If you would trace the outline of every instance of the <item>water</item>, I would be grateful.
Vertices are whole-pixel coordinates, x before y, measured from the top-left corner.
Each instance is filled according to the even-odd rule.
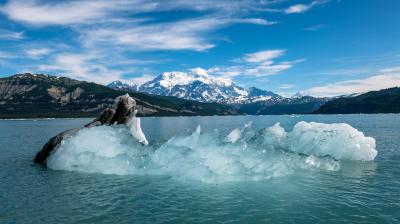
[[[340,170],[312,169],[296,169],[291,173],[257,181],[214,182],[210,183],[184,178],[177,178],[166,175],[110,175],[60,170],[58,171],[31,164],[35,154],[49,138],[61,131],[86,124],[91,119],[72,119],[0,121],[0,223],[206,223],[396,223],[400,223],[400,115],[308,115],[306,116],[262,116],[214,117],[142,118],[142,128],[150,144],[160,146],[173,136],[190,135],[200,124],[203,132],[218,130],[224,134],[251,121],[254,130],[271,126],[278,122],[289,132],[298,121],[312,121],[325,123],[346,122],[376,140],[378,154],[374,161],[340,161]]]

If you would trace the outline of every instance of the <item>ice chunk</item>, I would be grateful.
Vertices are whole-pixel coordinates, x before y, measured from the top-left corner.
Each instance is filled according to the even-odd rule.
[[[127,125],[130,129],[130,131],[133,137],[139,141],[141,143],[145,145],[148,145],[148,142],[141,128],[141,123],[140,118],[136,117],[137,111],[136,109],[135,111],[130,119],[127,124]]]
[[[234,143],[240,138],[241,134],[241,130],[238,128],[237,128],[233,130],[226,136],[226,141],[232,143]]]
[[[351,160],[362,160],[366,161],[373,160],[377,154],[375,143],[375,139],[369,137],[365,137],[363,133],[357,130],[349,125],[344,123],[336,124],[331,124],[299,122],[294,127],[292,131],[288,135],[288,142],[291,151],[309,155],[324,156],[330,156],[340,160],[344,159]]]
[[[244,137],[246,137],[242,135],[250,128],[252,123],[250,122],[246,124],[245,123],[244,127],[240,128],[236,128],[229,133],[226,137],[226,142],[234,143],[238,141],[240,138]]]

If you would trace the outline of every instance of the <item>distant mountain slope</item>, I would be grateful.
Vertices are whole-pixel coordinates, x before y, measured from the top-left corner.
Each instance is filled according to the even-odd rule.
[[[248,90],[248,96],[251,97],[270,96],[273,97],[278,97],[279,95],[271,91],[264,90],[254,87],[250,87]]]
[[[253,115],[267,115],[290,114],[308,114],[318,109],[318,108],[329,100],[328,98],[317,98],[309,96],[304,96],[300,97],[287,98],[279,97],[274,97],[269,100],[245,104],[235,105],[239,112],[246,114]]]
[[[399,86],[394,88],[386,89],[377,91],[373,91],[358,95],[355,96],[338,98],[328,102],[322,106],[313,113],[318,114],[343,114],[366,113],[400,113],[400,90]]]
[[[19,74],[5,78],[0,78],[0,118],[58,117],[91,117],[95,116],[102,110],[113,105],[116,97],[126,93],[126,91],[116,90],[98,84],[74,80],[64,77],[59,77],[40,74]],[[189,115],[226,115],[239,114],[229,106],[212,103],[203,103],[170,97],[156,96],[140,93],[129,93],[137,102],[140,116],[166,116]]]

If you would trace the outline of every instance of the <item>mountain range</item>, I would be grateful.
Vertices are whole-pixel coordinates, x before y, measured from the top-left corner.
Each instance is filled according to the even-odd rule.
[[[298,94],[292,97],[284,97],[272,92],[253,87],[246,89],[237,85],[233,82],[228,80],[212,78],[206,74],[192,73],[173,73],[164,73],[141,86],[133,86],[117,81],[110,84],[109,87],[90,82],[76,80],[65,77],[53,76],[42,74],[18,74],[0,79],[0,118],[36,118],[59,117],[94,117],[105,108],[110,107],[115,103],[116,97],[128,93],[136,100],[139,116],[184,116],[207,115],[235,115],[246,114],[253,115],[276,114],[307,114],[311,113],[324,114],[349,113],[400,113],[400,87],[332,98],[319,98]]]
[[[4,78],[0,78],[0,118],[61,117],[94,117],[105,108],[110,107],[114,104],[115,98],[128,92],[124,90],[117,90],[101,85],[94,83],[76,80],[65,77],[52,76],[43,74],[26,74],[18,74]],[[238,111],[229,106],[215,103],[206,103],[182,99],[174,97],[157,96],[148,94],[129,91],[129,94],[135,99],[138,106],[138,112],[139,116],[178,116],[182,115],[186,116],[201,115],[235,115],[240,113]]]
[[[263,90],[253,87],[246,89],[238,85],[229,79],[212,77],[204,71],[200,69],[194,69],[190,72],[166,72],[161,74],[152,80],[145,83],[139,86],[134,84],[128,84],[118,80],[114,81],[106,86],[108,87],[121,90],[134,91],[157,95],[170,96],[202,102],[213,102],[227,104],[247,103],[256,102],[261,100],[265,100],[280,96],[270,91]]]
[[[230,105],[240,112],[246,114],[258,115],[259,114],[281,114],[304,113],[311,113],[317,109],[330,98],[319,98],[303,95],[299,93],[291,97],[284,97],[270,91],[260,89],[255,87],[251,87],[247,89],[238,85],[229,79],[213,77],[209,75],[202,69],[194,69],[189,72],[167,72],[163,73],[151,80],[139,86],[132,84],[128,84],[117,80],[107,86],[119,90],[123,90],[139,92],[165,96],[172,96],[184,99],[202,102],[210,102]]]

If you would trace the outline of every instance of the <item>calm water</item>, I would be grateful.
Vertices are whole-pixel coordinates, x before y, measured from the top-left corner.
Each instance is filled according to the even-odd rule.
[[[378,157],[372,162],[359,162],[353,161],[343,162],[340,171],[326,171],[320,170],[296,172],[290,175],[262,181],[209,184],[198,181],[181,181],[165,176],[124,176],[62,171],[56,171],[32,164],[32,160],[35,154],[49,138],[61,131],[86,124],[90,119],[23,120],[9,121],[0,121],[0,223],[191,223],[386,223],[400,223],[400,115],[341,115],[325,116],[267,116],[147,118],[142,119],[142,127],[151,144],[158,144],[177,134],[191,133],[199,123],[204,130],[218,129],[226,133],[252,120],[254,128],[268,127],[278,121],[288,131],[299,121],[314,121],[326,123],[345,122],[377,140]]]

